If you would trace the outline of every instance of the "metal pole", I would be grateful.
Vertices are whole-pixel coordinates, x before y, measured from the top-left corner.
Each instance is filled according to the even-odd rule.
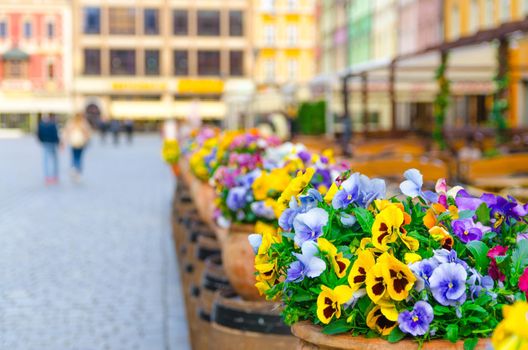
[[[369,127],[368,126],[369,121],[368,104],[368,76],[366,72],[364,72],[361,76],[361,92],[362,100],[361,98],[362,108],[362,115],[363,129],[363,133],[366,135],[368,132]]]
[[[391,113],[392,128],[392,132],[396,132],[397,130],[397,113],[396,104],[395,81],[395,70],[396,62],[393,60],[390,65],[389,78],[389,94]]]

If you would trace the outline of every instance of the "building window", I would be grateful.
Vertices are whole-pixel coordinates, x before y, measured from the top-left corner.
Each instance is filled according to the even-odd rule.
[[[7,36],[7,25],[5,21],[0,21],[0,38],[6,38]]]
[[[136,12],[134,8],[120,7],[113,7],[109,9],[109,22],[110,34],[119,35],[132,35],[136,33],[135,27],[136,17]]]
[[[479,4],[480,0],[471,0],[470,22],[470,29],[471,33],[472,33],[476,32],[479,28],[480,17]]]
[[[145,53],[145,75],[159,75],[160,71],[159,56],[159,50],[146,50]]]
[[[220,36],[220,11],[198,11],[197,17],[197,21],[198,35],[203,36]]]
[[[267,82],[271,82],[275,81],[275,60],[273,59],[269,59],[265,61],[265,79]]]
[[[55,28],[54,23],[50,21],[50,22],[47,23],[46,28],[46,32],[48,39],[53,39],[53,38],[55,34]]]
[[[27,62],[23,60],[10,60],[5,62],[5,71],[4,75],[5,79],[25,79],[27,76]]]
[[[271,25],[266,25],[264,28],[264,40],[266,45],[274,45],[275,43],[275,26]]]
[[[511,0],[501,0],[501,7],[500,12],[501,20],[504,22],[506,22],[510,20],[511,18]]]
[[[486,25],[489,26],[493,26],[494,22],[494,0],[486,0]]]
[[[289,12],[293,12],[297,11],[298,7],[298,0],[288,0],[287,3],[287,7]]]
[[[155,35],[159,34],[159,13],[158,9],[145,9],[144,12],[144,34],[149,35]]]
[[[83,11],[83,30],[84,34],[100,34],[100,19],[101,17],[100,8],[94,7],[86,7]]]
[[[203,76],[220,76],[220,51],[198,51],[198,75]]]
[[[244,68],[243,51],[242,51],[236,50],[238,51],[230,51],[229,58],[229,72],[231,76],[242,76],[243,74]]]
[[[267,12],[271,12],[275,10],[275,0],[261,0],[261,8],[262,10]]]
[[[84,49],[84,75],[101,75],[101,53],[99,49]]]
[[[189,74],[189,65],[188,52],[183,50],[175,50],[174,53],[174,75],[179,76],[185,76]]]
[[[50,80],[54,80],[55,78],[55,68],[53,63],[52,62],[48,62],[46,67],[46,71],[47,79]]]
[[[451,39],[457,39],[460,35],[460,24],[461,20],[460,15],[460,11],[458,6],[454,5],[452,8],[451,17]]]
[[[289,25],[287,28],[287,42],[289,46],[297,46],[298,40],[298,27],[295,25]]]
[[[173,34],[176,35],[188,35],[188,12],[185,10],[173,10]]]
[[[29,39],[31,38],[32,34],[32,23],[29,21],[25,21],[23,27],[23,32],[24,38]]]
[[[241,11],[230,11],[229,14],[229,35],[232,36],[243,36],[243,12]]]
[[[293,59],[291,59],[287,61],[287,75],[289,80],[296,80],[298,75],[298,61]]]
[[[118,50],[110,50],[110,71],[111,75],[135,75],[136,71],[136,59],[135,50],[124,50],[120,49]]]

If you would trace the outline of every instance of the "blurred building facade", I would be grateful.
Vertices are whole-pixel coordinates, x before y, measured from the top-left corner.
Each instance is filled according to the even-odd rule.
[[[451,81],[450,102],[445,124],[446,128],[473,129],[489,125],[494,101],[496,97],[494,79],[500,73],[499,56],[506,54],[508,86],[508,125],[512,127],[528,126],[528,72],[526,63],[528,59],[527,20],[528,2],[521,0],[351,0],[347,1],[319,1],[316,13],[318,28],[318,72],[312,84],[320,86],[314,91],[331,90],[323,96],[330,106],[327,115],[331,118],[344,115],[343,82],[346,78],[348,116],[352,118],[354,131],[378,131],[412,130],[429,134],[434,124],[433,102],[438,91],[435,75],[443,57],[447,58],[447,78]],[[336,40],[343,27],[338,15],[340,11],[348,14],[346,43]],[[507,46],[499,55],[501,45]],[[347,62],[345,67],[337,62]]]
[[[208,120],[221,119],[225,117],[236,120],[243,113],[239,109],[246,103],[252,93],[251,71],[253,65],[249,25],[250,3],[244,0],[142,0],[131,2],[119,0],[73,0],[74,88],[76,109],[85,111],[88,117],[95,123],[99,120],[118,119],[157,120],[176,117],[193,119],[202,118]]]
[[[260,114],[275,112],[294,111],[294,106],[297,101],[308,97],[308,85],[315,73],[315,49],[316,37],[314,17],[315,2],[311,0],[252,0],[253,6],[252,25],[255,63],[253,76],[258,92],[255,96],[253,104],[253,113]]]
[[[20,128],[28,130],[34,127],[39,113],[50,114],[67,115],[73,111],[70,95],[72,81],[71,42],[71,15],[68,0],[52,0],[44,2],[33,0],[0,1],[0,128]]]

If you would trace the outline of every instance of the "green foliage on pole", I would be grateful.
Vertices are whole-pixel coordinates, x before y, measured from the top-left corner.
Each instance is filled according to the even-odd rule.
[[[446,149],[446,144],[443,133],[443,129],[444,125],[446,112],[450,102],[449,100],[450,94],[450,82],[447,78],[446,74],[448,58],[446,54],[442,54],[442,58],[440,66],[436,69],[435,76],[438,88],[438,91],[434,101],[434,120],[433,139],[442,151]]]
[[[301,103],[299,107],[297,121],[298,125],[298,129],[301,134],[308,135],[320,135],[325,133],[326,129],[325,121],[326,109],[326,101],[318,101],[316,102],[305,102]]]
[[[506,134],[505,132],[508,126],[505,116],[509,108],[509,103],[506,94],[509,84],[509,78],[507,74],[501,77],[497,76],[494,79],[494,98],[492,107],[491,112],[491,121],[496,131],[496,139],[498,144],[503,144],[506,140]]]

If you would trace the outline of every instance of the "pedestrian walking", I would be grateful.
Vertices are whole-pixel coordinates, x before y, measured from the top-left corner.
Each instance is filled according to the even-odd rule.
[[[37,136],[43,148],[43,164],[45,180],[46,185],[53,185],[58,183],[59,176],[58,161],[58,150],[60,141],[57,124],[54,115],[51,114],[45,117],[39,116],[39,120],[37,132]]]
[[[91,134],[91,130],[89,125],[84,117],[80,112],[67,122],[65,129],[65,138],[71,148],[72,160],[72,179],[77,182],[79,181],[83,170],[82,163],[82,157],[85,149],[90,139]]]
[[[127,140],[129,144],[132,144],[133,140],[134,124],[132,120],[129,119],[124,122],[124,129],[127,136]]]
[[[113,142],[116,147],[119,143],[119,135],[121,127],[121,125],[119,121],[115,119],[112,119],[110,122],[110,130],[113,136]]]

